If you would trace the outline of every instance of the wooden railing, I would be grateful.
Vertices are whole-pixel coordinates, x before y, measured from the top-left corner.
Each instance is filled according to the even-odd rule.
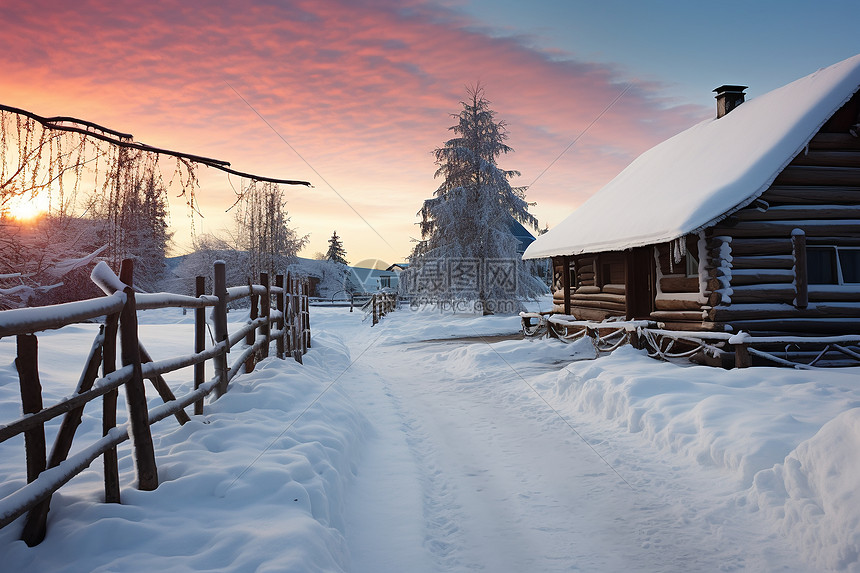
[[[372,322],[371,326],[378,324],[379,320],[388,313],[394,311],[397,307],[398,297],[396,292],[384,291],[380,291],[371,295],[369,299],[363,304],[362,309],[366,314],[372,316]]]
[[[302,280],[278,275],[272,287],[267,274],[261,274],[260,284],[226,288],[224,262],[215,262],[213,295],[204,294],[204,277],[196,277],[196,297],[168,293],[138,294],[133,289],[132,260],[125,260],[118,277],[102,262],[93,270],[92,279],[105,293],[106,297],[45,307],[0,311],[0,337],[17,336],[17,355],[15,363],[19,376],[24,417],[0,426],[0,443],[23,433],[26,458],[27,484],[0,500],[0,529],[27,513],[22,538],[30,547],[41,542],[46,533],[48,510],[52,494],[102,455],[104,462],[105,502],[120,502],[117,445],[131,438],[138,490],[154,490],[159,482],[150,425],[172,415],[181,425],[191,419],[184,409],[194,403],[194,415],[203,414],[204,398],[212,392],[216,398],[226,393],[230,381],[241,372],[252,372],[257,361],[268,356],[272,340],[276,343],[276,357],[283,359],[288,355],[300,363],[311,342],[308,309],[307,285]],[[34,333],[106,316],[92,345],[74,394],[47,407],[43,405],[38,364],[38,339]],[[195,308],[195,330],[194,353],[155,362],[138,339],[137,311],[160,308]],[[69,457],[76,428],[81,422],[85,405],[102,396],[103,403],[103,437]],[[230,335],[227,326],[227,303],[249,297],[252,307],[249,322]],[[193,366],[194,390],[176,398],[162,374]],[[63,416],[49,457],[46,453],[45,423]],[[129,423],[116,427],[118,389],[124,386]],[[148,410],[143,380],[150,380],[164,403]],[[207,350],[205,308],[213,307],[214,342]],[[205,382],[205,361],[213,360],[215,377]],[[231,366],[227,357],[233,347],[245,343]],[[120,336],[121,367],[116,369],[117,332]]]

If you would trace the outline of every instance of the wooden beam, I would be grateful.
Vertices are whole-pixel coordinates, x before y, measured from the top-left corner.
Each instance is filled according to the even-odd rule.
[[[562,256],[562,263],[563,268],[562,277],[562,281],[564,296],[564,312],[567,316],[571,314],[571,295],[570,272],[570,256]]]
[[[733,273],[735,270],[756,269],[785,269],[789,270],[793,268],[794,258],[789,255],[766,255],[764,256],[733,256],[732,263]]]
[[[666,293],[698,293],[700,286],[698,277],[674,276],[665,276],[660,279],[660,291]]]
[[[860,167],[833,167],[799,166],[788,165],[774,180],[774,185],[814,185],[837,186],[841,185],[854,186],[860,184]]]
[[[732,215],[740,221],[815,220],[826,219],[860,219],[860,205],[841,205],[818,204],[814,205],[794,205],[772,206],[763,212],[753,208],[742,209]]]
[[[860,186],[840,187],[818,186],[772,186],[762,195],[762,199],[772,204],[795,204],[802,205],[825,204],[855,204],[860,203]]]
[[[742,238],[765,237],[778,237],[782,236],[789,237],[792,229],[803,227],[808,237],[831,236],[835,235],[850,237],[860,237],[860,219],[839,219],[837,220],[792,220],[770,221],[741,221],[732,227],[724,226],[722,222],[718,226],[721,230],[721,234],[729,234],[734,237]],[[733,239],[732,244],[734,251],[735,243]]]
[[[796,293],[794,304],[797,308],[802,309],[808,307],[808,283],[807,262],[806,239],[805,232],[801,229],[794,229],[791,236],[793,251],[794,265],[793,270]]]
[[[842,167],[857,167],[860,163],[860,152],[856,151],[810,149],[807,153],[802,152],[793,159],[790,165],[811,166]]]
[[[833,149],[856,150],[860,150],[860,138],[853,137],[850,133],[838,133],[818,132],[812,139],[809,144],[810,149]]]

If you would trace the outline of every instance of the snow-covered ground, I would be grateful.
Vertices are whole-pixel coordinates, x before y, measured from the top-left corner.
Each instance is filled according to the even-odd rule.
[[[100,460],[53,496],[47,540],[34,549],[19,541],[21,519],[0,532],[0,571],[344,571],[367,572],[406,571],[860,571],[860,369],[806,372],[764,368],[729,371],[654,361],[627,346],[595,361],[588,341],[569,345],[555,340],[508,340],[490,335],[516,333],[519,319],[398,310],[374,327],[346,308],[312,308],[313,346],[302,367],[293,361],[266,360],[254,373],[237,377],[226,396],[206,406],[206,414],[181,427],[171,417],[153,426],[161,486],[154,492],[136,491],[128,443],[120,446],[123,505],[103,504]],[[39,336],[45,403],[71,393],[96,327],[81,325]],[[187,353],[193,343],[191,317],[172,311],[150,311],[142,314],[141,338],[156,360]],[[0,423],[21,413],[12,338],[0,340]],[[0,499],[24,483],[23,439],[0,444]],[[100,436],[100,406],[86,409],[76,448]],[[190,386],[191,371],[166,377],[178,394]]]

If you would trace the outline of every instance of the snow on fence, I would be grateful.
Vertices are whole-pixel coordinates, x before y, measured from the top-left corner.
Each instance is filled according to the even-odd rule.
[[[856,366],[860,361],[860,335],[820,336],[753,336],[746,333],[695,331],[675,331],[658,328],[657,322],[645,320],[610,320],[599,322],[579,320],[573,316],[548,313],[521,312],[522,332],[527,336],[546,335],[569,343],[585,336],[590,338],[597,354],[610,352],[627,342],[639,349],[646,349],[651,357],[665,360],[673,358],[687,358],[697,355],[708,356],[724,365],[723,356],[732,357],[734,366],[740,368],[753,366],[753,356],[759,359],[756,363],[786,366],[798,369],[811,369],[821,366]]]
[[[120,503],[117,445],[131,438],[138,489],[151,491],[159,485],[150,425],[172,415],[181,425],[190,420],[184,409],[193,403],[195,416],[203,413],[204,397],[211,393],[217,398],[227,391],[229,382],[240,372],[252,372],[257,361],[268,356],[272,340],[276,343],[276,356],[282,360],[288,355],[300,363],[311,342],[306,282],[278,274],[272,287],[267,274],[260,275],[260,284],[227,288],[224,262],[215,262],[214,294],[204,295],[204,277],[196,277],[196,297],[168,293],[140,294],[133,291],[133,261],[124,260],[118,278],[103,261],[97,265],[91,276],[107,297],[45,307],[0,311],[0,337],[17,336],[17,356],[15,363],[19,376],[24,417],[0,426],[0,443],[23,433],[25,443],[27,484],[0,500],[0,529],[27,513],[22,538],[30,547],[40,543],[45,537],[50,500],[53,493],[102,455],[104,459],[105,501]],[[100,317],[107,317],[94,341],[74,394],[50,406],[43,406],[38,365],[38,340],[34,333]],[[160,308],[195,308],[195,353],[155,362],[138,339],[137,311]],[[103,400],[103,438],[69,457],[75,430],[80,423],[85,405],[101,396]],[[242,298],[251,299],[250,321],[232,335],[227,332],[227,303]],[[194,391],[178,398],[172,393],[162,374],[194,366]],[[50,456],[46,455],[45,422],[63,416]],[[125,426],[116,427],[118,387],[124,386],[129,421]],[[148,411],[143,379],[149,379],[165,403]],[[213,307],[214,343],[206,350],[205,308]],[[226,356],[234,346],[244,342],[245,347],[231,367]],[[215,375],[209,382],[204,381],[205,362],[213,359]],[[122,368],[116,369],[117,333],[121,336],[119,349]]]
[[[384,290],[373,294],[369,298],[361,307],[367,317],[369,314],[372,318],[372,326],[376,325],[384,315],[397,309],[398,297],[396,292]]]

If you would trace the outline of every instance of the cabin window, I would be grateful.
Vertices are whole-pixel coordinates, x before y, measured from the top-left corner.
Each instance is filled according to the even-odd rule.
[[[623,259],[616,256],[609,256],[600,260],[600,282],[599,286],[604,286],[608,284],[625,284],[625,268]]]
[[[686,254],[686,277],[699,277],[699,263],[697,258],[688,250]]]
[[[386,276],[384,275],[380,277],[381,281],[381,287],[384,288],[391,288],[391,276]]]
[[[854,284],[860,283],[860,248],[856,247],[816,246],[807,248],[807,272],[809,284],[829,284],[833,285]]]

